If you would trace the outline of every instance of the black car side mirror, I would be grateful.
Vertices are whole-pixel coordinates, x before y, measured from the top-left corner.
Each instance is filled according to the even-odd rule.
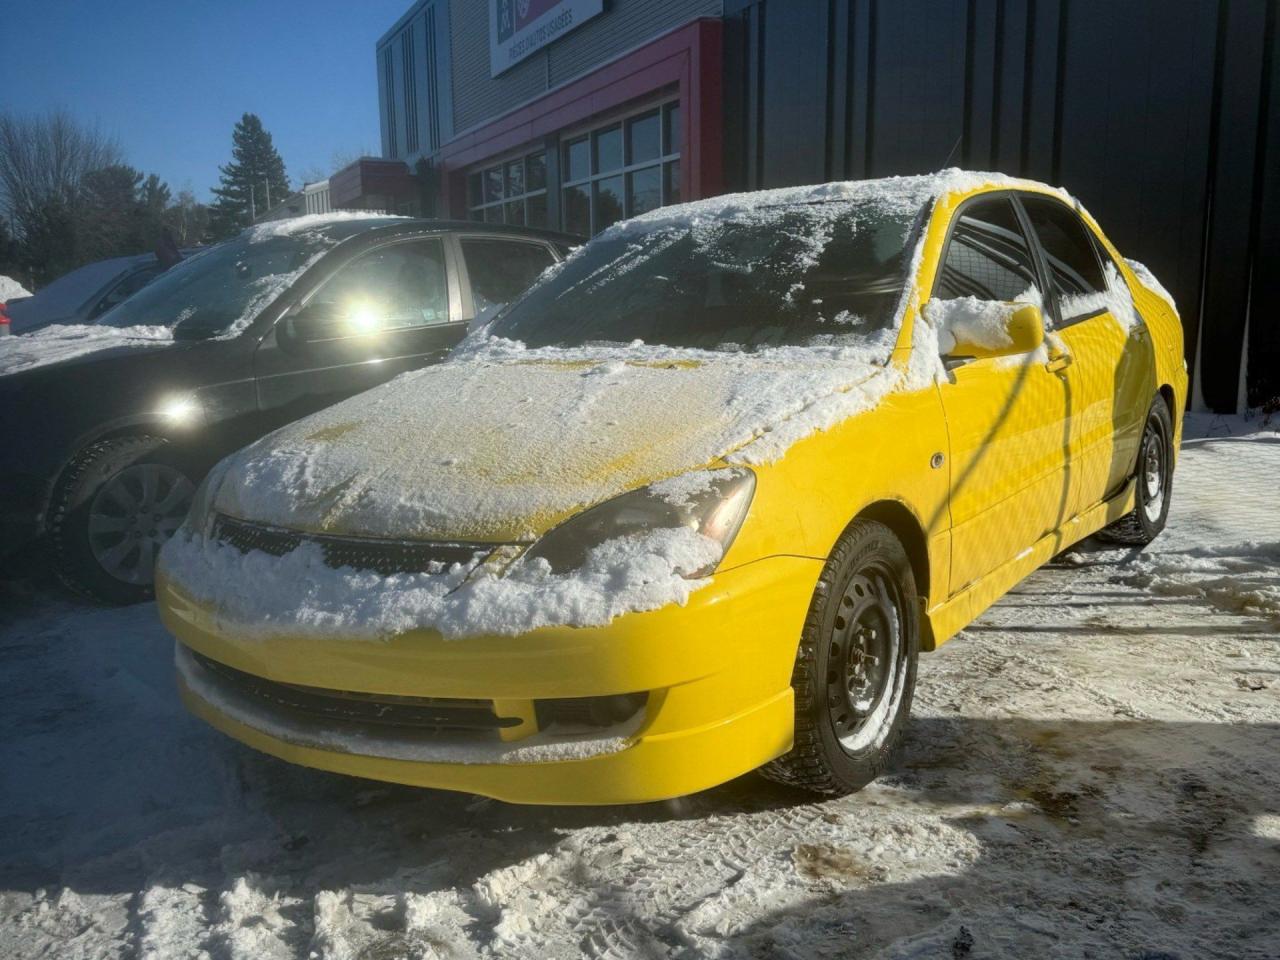
[[[312,343],[343,338],[351,335],[351,331],[344,318],[340,316],[335,304],[328,302],[313,302],[303,307],[296,307],[285,317],[285,329],[288,339],[296,343]]]

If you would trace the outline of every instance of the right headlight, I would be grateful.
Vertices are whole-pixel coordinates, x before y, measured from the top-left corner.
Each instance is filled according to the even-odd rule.
[[[610,540],[641,534],[657,529],[691,529],[719,544],[721,558],[728,551],[747,513],[755,488],[755,474],[745,467],[695,471],[622,494],[572,517],[546,533],[524,555],[524,560],[545,559],[554,573],[565,573],[581,567],[592,549]],[[684,575],[693,579],[711,575],[719,561]]]

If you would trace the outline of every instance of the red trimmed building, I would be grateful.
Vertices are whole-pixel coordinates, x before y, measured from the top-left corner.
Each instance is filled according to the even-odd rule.
[[[377,52],[383,159],[365,158],[330,177],[332,205],[547,227],[589,236],[616,220],[666,204],[715,194],[723,190],[722,3],[705,0],[612,0],[608,3],[536,0],[419,0],[379,41]],[[567,9],[580,18],[548,42],[535,31],[520,60],[495,72],[491,19],[527,7],[551,23]]]
[[[1167,0],[1044,0],[1016,4],[984,0],[418,0],[376,44],[383,158],[361,160],[330,178],[332,205],[553,227],[585,235],[653,206],[734,190],[932,171],[948,165],[995,170],[1065,185],[1090,208],[1122,249],[1146,262],[1175,295],[1184,323],[1196,405],[1223,411],[1280,401],[1280,165],[1280,0],[1221,0],[1179,3],[1173,16]]]

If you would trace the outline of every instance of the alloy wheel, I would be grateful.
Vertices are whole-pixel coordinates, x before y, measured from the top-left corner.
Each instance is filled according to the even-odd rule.
[[[91,504],[88,519],[88,538],[93,557],[105,572],[121,582],[137,585],[149,585],[153,582],[155,560],[158,548],[173,535],[185,518],[194,493],[194,485],[181,471],[163,464],[147,463],[128,467],[111,477],[97,492]]]

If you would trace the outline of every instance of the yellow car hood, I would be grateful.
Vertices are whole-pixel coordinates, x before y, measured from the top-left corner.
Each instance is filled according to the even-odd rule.
[[[415,372],[282,429],[233,456],[214,503],[218,511],[241,519],[307,531],[403,539],[528,540],[574,512],[627,490],[731,456],[744,463],[775,459],[797,438],[874,404],[884,387],[869,387],[890,377],[886,369],[836,351],[782,348],[758,354],[635,355],[492,361],[461,359]]]

